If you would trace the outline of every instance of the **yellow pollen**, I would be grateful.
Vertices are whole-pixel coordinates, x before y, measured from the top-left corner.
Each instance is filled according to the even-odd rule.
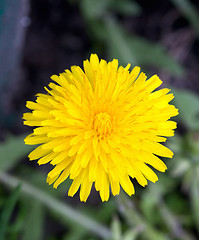
[[[97,134],[97,135],[101,137],[111,134],[112,130],[112,124],[110,115],[106,113],[102,113],[102,112],[100,113],[95,115],[93,122],[93,127]]]

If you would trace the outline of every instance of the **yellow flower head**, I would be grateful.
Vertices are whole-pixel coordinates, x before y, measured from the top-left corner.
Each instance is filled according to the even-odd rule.
[[[25,144],[41,144],[29,154],[29,160],[38,160],[38,164],[50,163],[55,167],[48,173],[47,182],[55,188],[66,179],[70,177],[73,181],[68,192],[68,196],[73,196],[80,189],[80,201],[86,201],[90,193],[93,182],[96,189],[100,194],[102,201],[108,201],[111,187],[112,195],[120,194],[120,185],[128,195],[134,194],[134,188],[130,178],[135,178],[141,186],[147,186],[147,180],[154,182],[159,179],[148,165],[153,167],[162,172],[166,171],[166,166],[157,156],[172,158],[173,153],[159,142],[166,142],[166,137],[173,136],[176,123],[168,119],[178,114],[178,110],[168,103],[173,99],[173,94],[167,94],[171,90],[166,88],[154,91],[162,82],[156,74],[147,80],[145,74],[141,72],[139,67],[135,67],[130,71],[130,63],[125,67],[118,67],[118,59],[107,63],[105,60],[99,60],[96,54],[91,54],[90,60],[84,61],[84,70],[77,66],[72,66],[71,71],[67,70],[58,76],[54,75],[50,78],[56,83],[51,82],[46,90],[48,94],[37,94],[36,102],[27,101],[27,107],[33,112],[24,114],[24,124],[37,127],[32,131],[34,132],[25,138]]]

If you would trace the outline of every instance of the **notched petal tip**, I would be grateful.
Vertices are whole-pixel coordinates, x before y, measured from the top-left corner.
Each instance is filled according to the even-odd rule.
[[[165,164],[165,168],[159,169],[160,172],[165,172],[167,170],[167,166]]]
[[[53,75],[50,77],[53,81],[57,82],[57,79],[59,79],[59,76],[55,75]]]
[[[160,179],[157,177],[151,180],[150,181],[154,183],[158,181]],[[156,174],[156,176],[157,176],[157,175]]]
[[[95,61],[93,62],[98,62],[99,64],[99,59],[97,55],[98,54],[92,53],[91,52],[90,58],[90,62]]]

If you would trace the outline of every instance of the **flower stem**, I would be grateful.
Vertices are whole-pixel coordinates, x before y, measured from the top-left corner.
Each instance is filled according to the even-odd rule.
[[[14,188],[20,184],[21,184],[21,191],[25,194],[34,199],[38,200],[47,207],[57,213],[61,215],[66,219],[74,222],[78,224],[97,235],[103,239],[107,239],[111,237],[111,231],[106,227],[99,223],[95,220],[75,210],[71,207],[66,204],[61,202],[58,200],[32,185],[24,182],[23,180],[17,178],[6,173],[0,172],[0,182],[12,188]]]

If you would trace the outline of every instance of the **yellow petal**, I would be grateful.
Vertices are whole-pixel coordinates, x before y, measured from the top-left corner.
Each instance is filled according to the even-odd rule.
[[[42,145],[38,147],[29,154],[28,156],[30,160],[34,160],[44,156],[50,153],[52,151],[48,149],[44,149],[43,150]]]
[[[70,166],[68,166],[61,174],[57,180],[55,182],[53,186],[53,187],[57,189],[58,185],[59,185],[68,178],[70,171]]]

